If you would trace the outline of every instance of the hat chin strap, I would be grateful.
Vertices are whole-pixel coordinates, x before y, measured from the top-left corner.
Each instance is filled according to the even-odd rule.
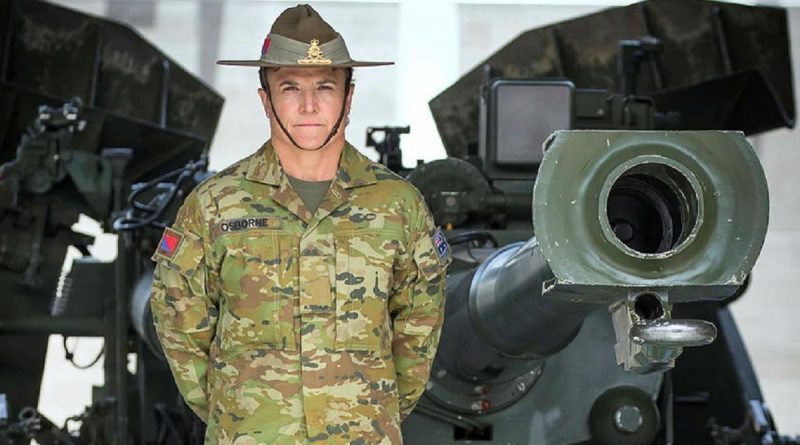
[[[268,83],[264,81],[264,85],[267,94],[270,100],[270,107],[273,115],[280,128],[294,146],[303,151],[317,151],[321,149],[330,142],[331,139],[337,134],[345,113],[346,103],[350,89],[351,79],[351,75],[348,71],[345,81],[344,97],[342,107],[337,120],[335,124],[322,144],[315,148],[307,148],[303,147],[296,142],[283,124],[275,109]]]

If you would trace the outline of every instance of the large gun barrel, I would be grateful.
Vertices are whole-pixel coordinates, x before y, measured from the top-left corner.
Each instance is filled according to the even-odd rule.
[[[525,243],[514,243],[500,249],[474,271],[462,279],[460,285],[448,289],[448,312],[445,318],[447,326],[438,359],[451,373],[470,381],[492,380],[507,362],[523,359],[532,360],[544,358],[560,350],[574,338],[587,314],[597,306],[590,303],[579,303],[545,299],[541,292],[544,285],[553,275],[535,237]]]
[[[488,413],[517,403],[536,382],[548,359],[568,347],[578,335],[586,318],[601,309],[613,329],[608,341],[597,339],[616,360],[618,372],[636,376],[657,375],[672,368],[683,347],[712,343],[717,331],[710,321],[671,319],[672,304],[721,299],[732,296],[744,283],[758,255],[766,235],[768,208],[767,181],[753,150],[740,132],[658,132],[562,131],[548,139],[533,194],[534,238],[499,248],[476,269],[456,272],[449,277],[445,325],[428,395],[449,409],[469,413]]]

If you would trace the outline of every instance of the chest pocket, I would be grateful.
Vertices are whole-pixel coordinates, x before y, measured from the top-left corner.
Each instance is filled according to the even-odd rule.
[[[222,296],[220,320],[221,330],[221,346],[224,351],[228,349],[266,347],[275,349],[296,350],[293,332],[294,269],[296,265],[294,255],[299,236],[265,229],[227,235],[221,241],[224,246],[224,256],[220,268],[220,288]]]
[[[353,231],[336,237],[335,272],[336,306],[335,349],[340,350],[368,350],[377,351],[388,350],[391,346],[392,335],[388,313],[388,300],[391,288],[394,262],[400,247],[398,237],[388,232],[370,230],[368,231]]]

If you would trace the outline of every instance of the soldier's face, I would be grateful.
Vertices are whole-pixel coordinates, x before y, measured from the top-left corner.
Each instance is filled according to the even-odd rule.
[[[299,146],[308,149],[317,148],[323,143],[334,126],[344,103],[345,109],[344,118],[337,133],[326,146],[339,146],[343,144],[345,120],[350,110],[353,88],[349,92],[348,97],[344,98],[345,84],[345,70],[335,68],[281,68],[268,70],[267,80],[270,91],[269,96],[262,88],[259,92],[265,112],[269,117],[273,142],[292,145],[288,138],[280,128],[270,106],[270,100],[278,116],[286,129]]]

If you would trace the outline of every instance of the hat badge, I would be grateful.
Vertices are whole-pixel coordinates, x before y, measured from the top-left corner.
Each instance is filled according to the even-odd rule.
[[[297,60],[297,63],[303,65],[329,65],[333,62],[323,56],[322,50],[319,46],[319,41],[316,39],[311,39],[306,58]]]

